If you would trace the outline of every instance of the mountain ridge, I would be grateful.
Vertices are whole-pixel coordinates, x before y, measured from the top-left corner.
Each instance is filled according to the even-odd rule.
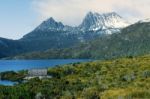
[[[50,49],[46,51],[42,52],[35,52],[31,53],[23,54],[19,56],[15,56],[15,59],[43,59],[62,58],[79,58],[102,59],[108,59],[122,57],[130,57],[143,55],[148,54],[150,54],[150,30],[149,25],[150,27],[150,22],[142,23],[136,23],[125,28],[121,30],[121,33],[117,33],[110,35],[102,36],[98,38],[85,43],[80,44],[71,48],[59,49]]]
[[[90,16],[88,14],[91,14],[91,16],[94,16],[93,19],[89,18],[87,20],[85,16],[86,21],[90,22],[94,21],[93,22],[90,27],[96,26],[98,29],[97,30],[89,29],[84,30],[80,28],[86,27],[84,28],[90,28],[82,25],[82,22],[81,25],[77,27],[73,27],[65,25],[63,23],[55,21],[52,17],[51,17],[45,21],[42,22],[39,26],[29,33],[23,36],[23,38],[15,41],[18,43],[13,42],[8,44],[8,48],[6,49],[10,49],[6,51],[4,50],[0,50],[0,54],[5,54],[5,56],[21,54],[22,53],[37,51],[42,51],[53,48],[51,49],[65,48],[72,47],[80,43],[85,42],[92,40],[101,36],[108,35],[115,33],[119,33],[120,32],[120,28],[106,27],[107,26],[104,24],[108,23],[107,25],[109,26],[112,26],[114,22],[112,22],[112,25],[110,22],[111,18],[118,20],[119,18],[119,21],[121,17],[115,13],[102,14],[102,15],[97,13],[93,13],[89,12],[86,16]],[[107,20],[104,20],[100,21],[100,18],[97,17],[104,17],[104,15]],[[99,23],[103,21],[108,21],[108,22]],[[103,24],[105,27],[106,28],[101,28],[99,27],[103,27]],[[99,21],[97,22],[94,20],[98,19]],[[19,50],[18,48],[21,48],[20,51]],[[1,43],[0,45],[3,46]],[[108,25],[109,23],[110,23],[110,25]],[[97,24],[99,24],[101,25],[97,25]],[[113,16],[118,16],[116,17]],[[84,24],[84,19],[83,22]],[[14,54],[13,52],[14,50]],[[18,53],[16,52],[18,51]],[[10,53],[11,51],[11,55]],[[122,22],[122,19],[121,20]]]

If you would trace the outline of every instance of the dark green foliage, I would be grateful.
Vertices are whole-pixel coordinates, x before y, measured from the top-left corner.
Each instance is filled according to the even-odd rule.
[[[7,80],[14,81],[18,81],[18,82],[22,81],[25,76],[27,75],[27,71],[22,71],[16,72],[12,71],[8,71],[6,72],[1,72],[0,75],[2,80]]]
[[[147,78],[150,77],[150,71],[149,70],[145,70],[144,72],[143,70],[143,77]]]

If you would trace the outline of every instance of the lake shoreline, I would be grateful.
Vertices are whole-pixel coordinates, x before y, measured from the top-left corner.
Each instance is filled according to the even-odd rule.
[[[90,59],[66,59],[68,60],[64,59],[55,59],[51,60],[0,60],[0,73],[2,77],[1,76],[2,81],[1,79],[1,85],[7,85],[7,81],[9,86],[11,82],[12,82],[11,86],[12,84],[13,86],[14,82],[21,82],[25,79],[24,78],[28,76],[28,71],[32,69],[41,69],[46,68],[46,69],[55,67],[59,67],[60,65],[60,67],[67,64],[73,64],[86,62],[93,61]],[[2,82],[3,81],[5,82]]]

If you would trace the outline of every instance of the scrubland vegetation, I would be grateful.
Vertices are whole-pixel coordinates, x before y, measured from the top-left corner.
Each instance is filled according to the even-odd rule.
[[[48,74],[53,76],[49,79],[43,79],[41,80],[37,78],[29,80],[28,82],[12,86],[0,86],[0,99],[35,99],[33,98],[42,99],[95,99],[145,99],[149,99],[150,97],[150,57],[148,54],[147,56],[135,57],[122,58],[113,60],[98,61],[83,63],[78,63],[70,64],[62,66],[57,66],[53,68],[49,68],[48,70]]]

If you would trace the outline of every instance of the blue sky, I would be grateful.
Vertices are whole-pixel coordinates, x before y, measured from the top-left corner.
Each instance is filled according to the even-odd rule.
[[[31,5],[31,1],[33,0],[1,0],[0,3],[0,37],[10,38],[13,39],[17,39],[21,37],[25,34],[32,30],[37,24],[36,25],[37,18],[37,14],[33,9]]]
[[[82,21],[87,12],[91,11],[101,13],[112,12],[112,11],[117,13],[121,16],[127,20],[132,23],[142,19],[145,19],[150,18],[150,10],[149,12],[150,6],[150,0],[0,0],[0,37],[8,38],[13,39],[18,39],[20,38],[31,31],[43,21],[50,17],[53,17],[56,21],[60,21],[67,25],[75,26],[79,25]]]

